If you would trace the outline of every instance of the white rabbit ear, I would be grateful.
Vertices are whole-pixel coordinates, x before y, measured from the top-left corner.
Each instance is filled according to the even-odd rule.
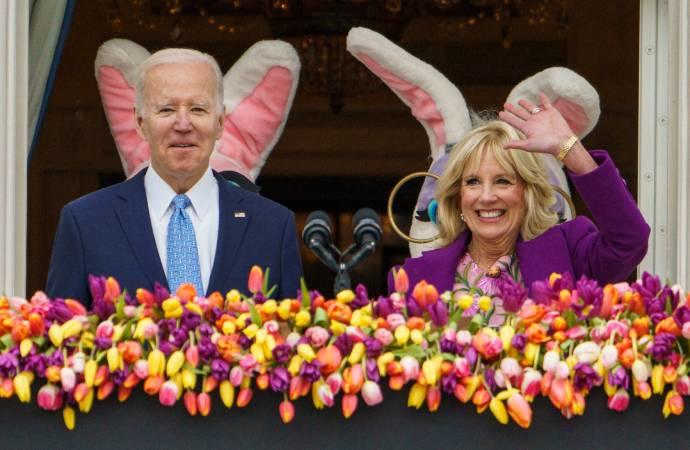
[[[276,143],[281,135],[293,102],[299,79],[300,64],[298,54],[291,45],[282,41],[275,40],[258,42],[248,49],[243,55],[231,68],[224,77],[224,99],[225,113],[222,137],[218,142],[211,158],[211,165],[216,171],[234,170],[254,181]]]
[[[120,39],[113,39],[102,44],[98,51],[95,62],[95,71],[98,87],[108,123],[118,151],[126,176],[131,177],[148,164],[150,157],[150,150],[148,144],[137,134],[136,121],[134,113],[136,72],[138,67],[150,54],[146,49],[131,41]]]
[[[347,37],[347,50],[386,84],[410,109],[413,116],[422,124],[428,135],[431,149],[431,155],[434,160],[445,152],[447,144],[455,144],[471,127],[470,115],[464,98],[456,86],[451,83],[446,77],[433,67],[410,54],[380,34],[365,28],[358,27],[350,30]]]
[[[572,129],[580,138],[584,138],[596,126],[601,113],[598,93],[586,79],[569,69],[561,67],[552,67],[537,73],[521,82],[511,91],[507,101],[514,104],[520,99],[526,99],[535,104],[540,104],[539,92],[543,92],[564,117]]]

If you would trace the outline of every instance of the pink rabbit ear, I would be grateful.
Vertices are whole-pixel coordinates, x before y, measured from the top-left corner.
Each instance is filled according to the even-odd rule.
[[[137,133],[134,113],[135,99],[135,92],[134,88],[137,67],[150,55],[147,50],[131,41],[120,39],[113,39],[106,42],[99,48],[95,62],[95,74],[107,120],[119,154],[126,176],[131,177],[148,164],[150,157],[150,150],[148,144],[140,138]]]
[[[211,167],[217,171],[234,170],[254,181],[283,131],[294,97],[299,79],[300,62],[297,53],[291,45],[282,41],[259,41],[248,49],[245,53],[232,67],[224,77],[224,103],[225,107],[224,130],[211,159]]]
[[[598,121],[601,112],[598,93],[587,80],[571,70],[560,67],[552,67],[538,73],[520,82],[511,92],[507,101],[514,104],[520,99],[526,99],[536,104],[540,104],[539,93],[543,92],[560,112],[568,122],[572,129],[580,138],[584,138],[594,127]]]
[[[471,127],[470,115],[464,99],[457,87],[435,68],[413,56],[380,34],[365,28],[352,28],[347,37],[347,50],[366,66],[388,86],[410,109],[413,116],[422,124],[428,135],[431,149],[431,155],[434,160],[444,153],[446,145],[456,143]]]

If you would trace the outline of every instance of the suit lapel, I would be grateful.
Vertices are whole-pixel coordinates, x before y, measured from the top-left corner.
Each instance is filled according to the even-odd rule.
[[[238,251],[243,240],[249,223],[252,218],[249,211],[242,208],[242,203],[247,195],[245,191],[232,185],[214,171],[219,187],[219,221],[216,253],[207,291],[207,295],[217,290],[222,290],[224,278],[228,276],[237,258]]]
[[[157,281],[167,286],[167,279],[164,273],[156,245],[151,225],[144,184],[144,175],[147,170],[142,170],[137,176],[121,185],[119,194],[123,201],[122,205],[116,210],[120,223],[138,262],[149,280],[152,287]],[[122,264],[128,264],[124,260]]]

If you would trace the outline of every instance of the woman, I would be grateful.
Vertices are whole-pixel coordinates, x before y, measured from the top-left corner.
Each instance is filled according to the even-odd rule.
[[[499,114],[500,120],[489,122],[473,130],[454,147],[437,186],[438,222],[444,247],[425,252],[418,258],[408,258],[403,265],[412,286],[424,279],[440,291],[471,292],[490,296],[496,293],[496,280],[504,271],[531,288],[532,282],[547,279],[552,272],[570,272],[576,279],[584,275],[603,283],[624,280],[645,255],[650,230],[606,151],[587,151],[577,139],[565,120],[542,93],[542,108],[522,99],[518,106],[507,103]],[[550,207],[554,201],[554,193],[545,176],[539,154],[551,154],[562,160],[572,182],[591,212],[597,225],[582,215],[560,225]]]

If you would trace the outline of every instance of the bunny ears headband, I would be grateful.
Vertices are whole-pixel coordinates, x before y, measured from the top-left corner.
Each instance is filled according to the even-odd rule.
[[[436,225],[429,219],[427,211],[432,203],[436,180],[445,166],[450,148],[472,128],[470,112],[460,90],[435,68],[413,56],[380,34],[365,28],[352,28],[347,37],[347,50],[378,77],[397,95],[423,127],[429,139],[431,163],[426,180],[421,189],[413,215],[410,250],[413,257],[419,256],[423,250],[438,247],[438,242],[433,239],[438,233]],[[254,181],[282,133],[298,85],[300,65],[298,55],[292,46],[282,41],[260,41],[249,48],[224,76],[224,100],[225,112],[223,133],[211,157],[211,165],[214,170],[236,172]],[[103,44],[96,55],[95,72],[106,116],[126,175],[130,177],[149,164],[150,153],[149,145],[138,136],[132,111],[135,103],[134,80],[136,69],[150,55],[147,50],[131,41],[114,39]],[[506,99],[513,104],[522,97],[538,105],[538,94],[543,91],[581,139],[596,126],[600,113],[598,93],[585,79],[569,69],[554,66],[527,78],[514,87]],[[562,164],[551,156],[544,158],[551,183],[568,197],[569,191]],[[559,198],[556,209],[564,218],[571,218],[563,198]],[[389,200],[389,212],[393,207]],[[414,241],[428,241],[422,244]]]

